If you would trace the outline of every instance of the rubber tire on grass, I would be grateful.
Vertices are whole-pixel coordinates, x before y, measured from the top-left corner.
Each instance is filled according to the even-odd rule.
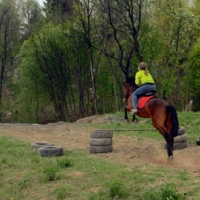
[[[107,130],[94,130],[96,131],[92,131],[90,134],[90,138],[112,138],[113,136],[113,131]]]
[[[31,144],[31,149],[34,149],[32,150],[36,149],[36,150],[40,148],[40,147],[49,146],[54,146],[54,144],[53,143],[45,142],[36,142]]]
[[[90,153],[95,153],[93,154],[100,153],[108,153],[113,151],[113,146],[112,145],[102,146],[94,146],[90,145]]]
[[[182,134],[186,133],[185,128],[186,127],[180,126],[179,125],[178,134],[179,135],[184,135]]]
[[[196,140],[196,144],[199,145],[200,145],[200,135]]]
[[[40,147],[38,150],[39,155],[43,156],[41,157],[52,156],[60,156],[64,154],[63,147],[59,146],[46,146],[44,147]]]
[[[93,146],[105,146],[113,144],[112,143],[112,138],[91,138],[90,141],[90,145]]]
[[[175,137],[174,138],[174,143],[180,143],[186,141],[187,141],[187,135],[185,132],[183,135],[179,135]]]

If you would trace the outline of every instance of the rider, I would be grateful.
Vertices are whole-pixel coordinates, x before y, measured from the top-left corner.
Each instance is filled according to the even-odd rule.
[[[138,112],[137,107],[138,101],[138,97],[143,94],[147,91],[150,90],[155,90],[156,92],[156,86],[153,78],[150,73],[147,69],[147,67],[145,63],[144,62],[140,62],[138,66],[138,71],[135,76],[135,84],[139,86],[140,87],[133,92],[132,100],[133,98],[132,103],[133,109],[131,110],[131,114],[136,114]]]

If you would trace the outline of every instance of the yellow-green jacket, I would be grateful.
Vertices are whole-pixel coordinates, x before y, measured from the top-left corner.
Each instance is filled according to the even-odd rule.
[[[136,73],[135,78],[135,84],[139,86],[140,86],[147,83],[154,83],[154,80],[150,73],[147,74],[149,75],[145,75],[145,70],[140,70]]]

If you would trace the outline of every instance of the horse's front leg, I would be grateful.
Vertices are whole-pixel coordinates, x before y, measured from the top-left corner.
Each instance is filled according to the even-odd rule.
[[[137,123],[138,122],[138,118],[137,120],[136,115],[133,115],[132,122]]]
[[[127,115],[126,105],[124,108],[124,118],[126,122],[129,122],[128,113]]]

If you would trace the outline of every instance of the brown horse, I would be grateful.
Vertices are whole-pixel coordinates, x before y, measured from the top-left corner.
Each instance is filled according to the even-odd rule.
[[[142,108],[138,108],[137,107],[138,111],[137,115],[140,117],[147,118],[151,118],[152,120],[152,124],[160,133],[164,138],[166,140],[167,146],[167,151],[169,158],[173,158],[173,149],[174,137],[176,137],[178,133],[179,124],[176,109],[165,101],[161,99],[157,98],[154,94],[147,102]],[[132,108],[132,93],[139,87],[135,84],[135,80],[133,77],[129,77],[123,83],[125,88],[124,89],[124,101],[127,103],[125,109],[130,112]]]

